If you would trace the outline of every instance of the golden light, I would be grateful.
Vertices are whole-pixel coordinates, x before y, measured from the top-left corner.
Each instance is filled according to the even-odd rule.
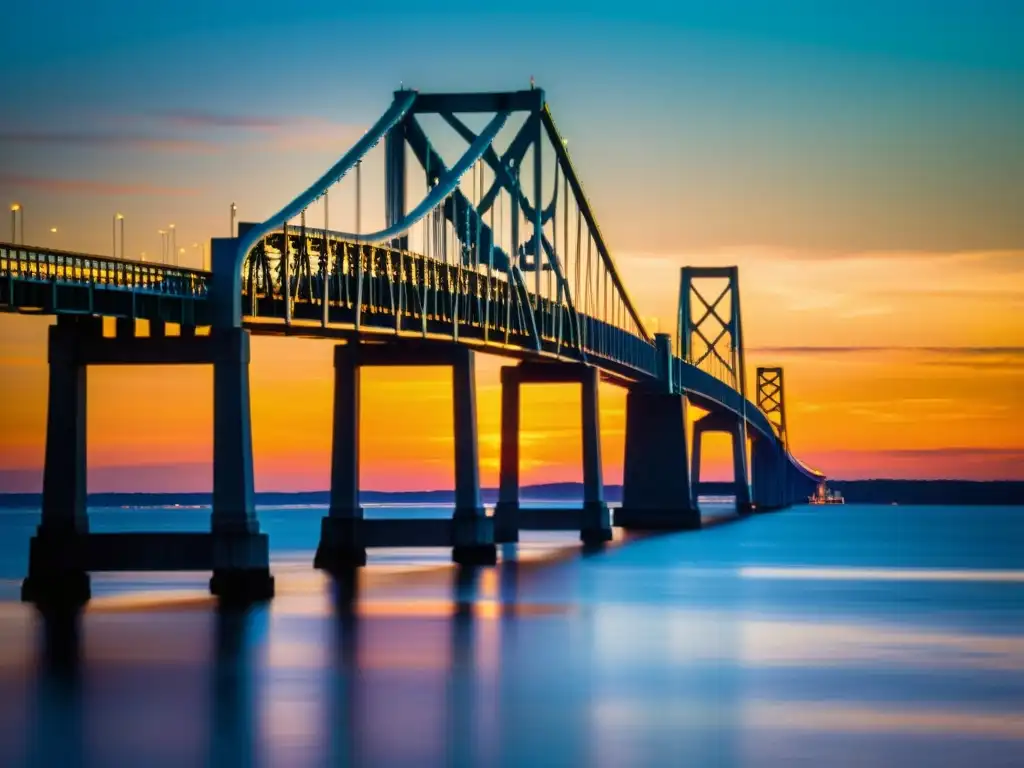
[[[49,233],[57,233],[57,227],[51,227],[49,231],[51,232]]]
[[[122,220],[124,219],[124,215],[120,213],[117,213],[115,218],[118,220]]]
[[[18,203],[13,203],[10,207],[11,212],[17,212],[21,210],[21,205]]]

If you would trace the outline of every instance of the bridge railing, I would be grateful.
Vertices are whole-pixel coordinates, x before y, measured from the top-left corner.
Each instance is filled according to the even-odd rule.
[[[109,288],[177,296],[206,297],[209,285],[209,273],[166,265],[96,256],[37,247],[0,243],[0,274],[21,281],[102,286]]]
[[[655,352],[653,344],[611,323],[574,312],[564,303],[520,289],[505,273],[484,264],[465,263],[457,254],[446,260],[388,246],[366,244],[329,236],[306,235],[289,231],[287,246],[280,231],[268,235],[250,254],[242,266],[243,313],[248,319],[272,318],[305,323],[310,321],[408,333],[448,334],[526,350],[537,349],[531,329],[536,328],[541,351],[569,361],[600,357],[642,377],[655,374]],[[282,253],[287,253],[287,287]],[[325,284],[328,303],[324,307]]]

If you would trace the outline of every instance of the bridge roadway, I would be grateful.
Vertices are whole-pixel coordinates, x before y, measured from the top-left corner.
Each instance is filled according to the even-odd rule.
[[[320,296],[323,280],[315,275],[304,295],[299,278],[293,278],[292,297],[287,308],[279,285],[268,288],[244,280],[241,300],[244,327],[255,335],[288,335],[312,338],[377,340],[414,346],[460,343],[485,352],[524,361],[581,362],[597,367],[605,380],[625,386],[659,381],[656,345],[606,322],[530,296],[540,343],[539,350],[524,321],[512,316],[520,304],[510,298],[509,283],[501,276],[484,274],[407,251],[337,240],[333,247],[364,253],[361,291],[354,258],[329,277],[327,312]],[[201,270],[0,242],[0,311],[48,315],[89,315],[170,323],[190,327],[208,327],[212,323],[211,272]],[[735,389],[701,369],[672,356],[672,388],[704,411],[726,410],[745,419],[749,427],[769,440],[777,439],[774,428],[763,412]],[[791,457],[802,473],[821,479]],[[566,343],[571,334],[578,333],[580,345]]]

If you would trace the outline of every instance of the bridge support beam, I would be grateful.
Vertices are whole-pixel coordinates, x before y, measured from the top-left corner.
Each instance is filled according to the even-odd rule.
[[[623,528],[638,530],[678,530],[701,528],[701,515],[692,495],[686,431],[686,398],[682,395],[656,391],[637,386],[630,389],[626,402],[626,435],[622,506],[614,514],[615,525]]]
[[[243,601],[272,597],[267,537],[260,533],[254,510],[248,383],[248,332],[236,328],[215,331],[210,337],[191,336],[142,338],[131,336],[128,323],[119,324],[117,337],[104,338],[100,318],[60,316],[49,337],[50,376],[48,402],[46,458],[41,522],[30,544],[29,573],[22,586],[22,600],[40,603],[82,604],[90,598],[90,571],[121,570],[212,570],[211,591],[226,600]],[[210,533],[174,534],[170,533],[90,534],[86,509],[86,432],[87,366],[100,364],[161,363],[178,364],[201,362],[214,364],[214,501]]]
[[[495,564],[496,558],[492,520],[487,517],[480,496],[474,365],[474,351],[455,345],[448,347],[394,348],[389,345],[351,343],[335,347],[335,381],[331,489],[329,514],[322,520],[320,541],[314,563],[315,567],[330,572],[340,572],[366,563],[366,549],[370,547],[452,547],[453,561],[463,564]],[[448,366],[452,369],[455,442],[455,508],[451,520],[366,519],[359,503],[359,373],[363,366],[412,366],[417,365]]]
[[[587,365],[523,363],[517,366],[507,366],[502,368],[502,431],[499,500],[494,513],[495,539],[499,542],[517,542],[519,530],[578,530],[583,544],[599,544],[612,538],[610,511],[604,499],[601,459],[597,369]],[[519,501],[519,438],[521,386],[526,383],[579,383],[581,387],[581,407],[584,499],[582,509],[554,509],[522,508]]]
[[[781,509],[791,505],[787,479],[787,461],[779,443],[759,437],[753,441],[752,456],[752,499],[754,507],[759,512]]]
[[[691,477],[695,488],[695,496],[701,495],[710,486],[721,486],[722,484],[706,484],[701,481],[702,459],[702,442],[705,434],[715,432],[727,434],[731,437],[734,479],[728,485],[736,499],[737,513],[746,514],[752,510],[750,486],[746,470],[746,449],[743,426],[740,417],[730,412],[721,411],[708,414],[695,422],[693,432],[693,444]]]

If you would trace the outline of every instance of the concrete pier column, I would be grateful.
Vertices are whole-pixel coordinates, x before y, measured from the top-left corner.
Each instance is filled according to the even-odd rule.
[[[87,402],[87,367],[78,360],[76,352],[80,337],[86,334],[102,335],[102,323],[97,319],[60,316],[56,325],[50,327],[48,341],[49,373],[47,422],[41,522],[30,544],[29,571],[22,588],[22,599],[38,603],[61,602],[76,604],[88,601],[91,592],[89,575],[71,553],[79,536],[87,535],[89,527],[86,508],[87,442],[86,412]]]
[[[214,327],[211,332],[214,346],[214,396],[213,505],[211,528],[214,540],[214,567],[210,587],[212,593],[231,600],[257,600],[273,596],[273,578],[270,574],[267,537],[260,533],[255,511],[252,450],[249,375],[249,332],[237,327]]]
[[[739,418],[734,418],[730,427],[730,433],[732,438],[734,481],[736,504],[737,512],[742,514],[749,513],[752,509],[750,486],[747,471],[747,448],[744,431]]]
[[[76,348],[80,336],[90,333],[102,336],[102,325],[98,322],[75,321],[71,316],[60,316],[56,325],[49,327],[48,351],[49,365],[48,400],[41,522],[40,528],[48,532],[77,534],[89,532],[86,509],[87,487],[87,368],[77,359]]]
[[[476,411],[475,352],[461,346],[452,352],[452,379],[455,443],[455,508],[453,516],[454,534],[453,561],[463,564],[493,564],[497,561],[493,533],[493,521],[487,517],[480,496],[478,438]]]
[[[789,505],[786,491],[787,487],[786,464],[785,457],[780,445],[760,436],[754,441],[752,455],[752,492],[754,508],[758,511],[765,511],[783,508]]]
[[[702,448],[702,444],[705,431],[700,421],[694,423],[692,438],[691,469],[690,476],[691,482],[692,494],[695,504],[698,494],[697,489],[701,481]]]
[[[330,502],[329,515],[322,520],[320,542],[314,561],[315,568],[336,572],[366,563],[366,550],[360,538],[360,522],[363,518],[363,511],[359,503],[360,370],[357,344],[337,345],[334,351],[334,388]]]
[[[584,543],[596,543],[610,540],[612,536],[610,512],[604,499],[598,397],[598,372],[596,368],[587,367],[581,378],[582,455],[583,459],[583,486],[584,498],[580,537]]]
[[[702,521],[691,490],[686,430],[686,400],[684,396],[634,387],[626,397],[626,435],[622,507],[615,512],[615,524],[626,529],[645,530],[677,530],[699,528]]]
[[[226,329],[214,328],[211,334],[215,337],[217,358],[214,363],[214,409],[213,492],[212,530],[216,533],[251,533],[258,530],[255,513],[249,385],[249,335],[247,331],[231,328]]]
[[[501,369],[501,384],[502,390],[499,498],[494,511],[494,535],[496,543],[518,542],[518,529],[517,518],[519,511],[519,442],[521,386],[516,367],[506,366]]]

